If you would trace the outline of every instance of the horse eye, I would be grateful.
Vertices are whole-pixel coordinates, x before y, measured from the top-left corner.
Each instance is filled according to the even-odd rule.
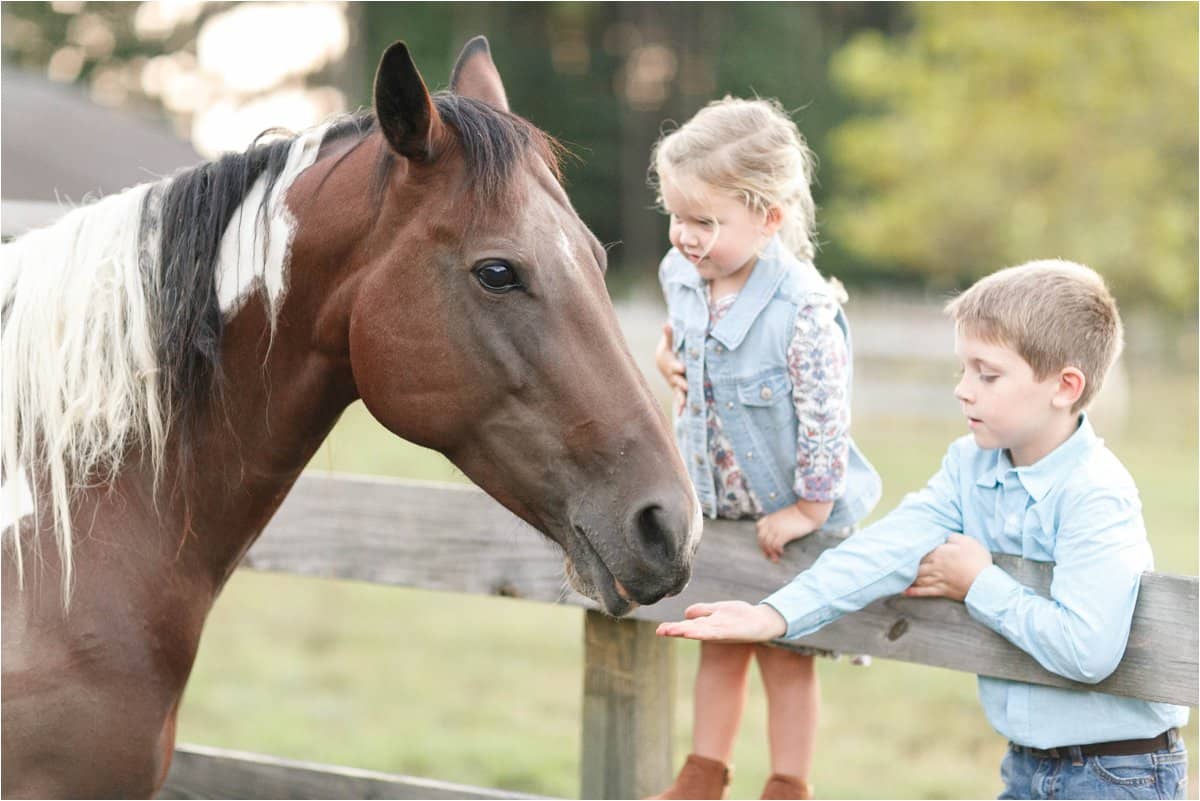
[[[512,266],[502,261],[487,261],[476,268],[474,272],[481,285],[489,291],[497,293],[506,292],[510,290],[520,288],[521,285]]]

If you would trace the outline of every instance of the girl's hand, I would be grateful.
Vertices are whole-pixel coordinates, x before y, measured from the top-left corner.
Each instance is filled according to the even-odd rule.
[[[659,341],[655,351],[655,364],[664,378],[675,393],[677,409],[686,401],[687,385],[685,365],[675,357],[673,346],[673,332],[670,324],[666,322],[663,326],[663,334]]]
[[[761,518],[756,523],[757,538],[760,549],[771,562],[779,562],[786,544],[809,534],[819,528],[827,518],[832,507],[832,503],[800,501]]]
[[[915,582],[903,593],[910,597],[945,597],[962,602],[979,573],[993,564],[991,554],[983,544],[972,537],[960,534],[950,534],[946,543],[933,550],[922,559]]]
[[[708,604],[694,604],[685,610],[686,621],[664,622],[658,626],[656,633],[661,636],[671,636],[700,640],[730,642],[761,642],[779,638],[786,633],[787,623],[775,609],[765,604],[753,605],[740,601],[724,601]]]

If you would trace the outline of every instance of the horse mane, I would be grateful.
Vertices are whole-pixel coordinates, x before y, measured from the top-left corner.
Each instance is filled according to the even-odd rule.
[[[0,279],[0,354],[5,368],[0,379],[0,395],[5,411],[0,427],[0,535],[12,546],[19,576],[24,576],[19,527],[24,514],[37,513],[38,484],[47,482],[63,573],[64,604],[68,603],[72,570],[70,503],[83,490],[112,483],[129,454],[138,449],[149,459],[156,483],[161,475],[167,438],[176,428],[183,455],[187,456],[190,429],[211,400],[220,375],[220,345],[224,320],[253,293],[264,296],[272,323],[283,291],[284,267],[294,225],[282,197],[288,186],[316,157],[324,129],[319,128],[298,136],[255,142],[246,152],[227,154],[154,183],[142,184],[71,211],[54,223],[3,245]]]
[[[53,224],[0,246],[0,361],[5,365],[0,380],[0,535],[13,552],[20,581],[24,577],[19,521],[28,514],[38,515],[38,485],[47,483],[63,577],[63,606],[69,606],[72,569],[70,503],[83,490],[112,484],[129,454],[139,451],[149,460],[156,483],[161,476],[168,436],[175,435],[184,460],[189,456],[191,430],[222,384],[220,353],[224,323],[251,296],[263,298],[272,328],[286,287],[288,254],[295,224],[282,198],[294,179],[315,161],[322,145],[351,137],[357,149],[378,126],[372,111],[341,116],[303,134],[256,142],[245,152],[233,153],[72,210]],[[432,96],[440,115],[456,132],[478,201],[496,201],[508,184],[515,165],[532,151],[561,179],[559,143],[528,121],[475,100],[443,92]],[[380,200],[397,158],[385,145],[380,150],[370,189]]]
[[[497,109],[481,101],[447,92],[437,92],[431,96],[442,121],[454,129],[479,200],[485,203],[497,201],[508,186],[513,169],[531,151],[549,168],[556,179],[562,181],[561,162],[565,149],[556,139],[520,116]],[[353,137],[357,148],[379,127],[373,110],[362,110],[332,122],[326,134],[325,143]],[[386,188],[387,179],[396,163],[397,156],[387,146],[381,147],[371,185],[374,194],[378,198]]]

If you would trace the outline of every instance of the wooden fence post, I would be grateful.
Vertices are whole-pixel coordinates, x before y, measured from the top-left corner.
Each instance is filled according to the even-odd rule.
[[[615,619],[588,609],[585,620],[585,662],[581,768],[581,797],[585,799],[638,799],[660,791],[670,783],[673,773],[671,748],[674,680],[673,643],[654,634],[656,623],[626,619]]]

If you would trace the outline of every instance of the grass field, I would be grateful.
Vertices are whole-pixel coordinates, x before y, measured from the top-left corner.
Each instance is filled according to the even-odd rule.
[[[582,695],[582,611],[512,600],[449,595],[239,571],[219,601],[208,626],[181,716],[179,738],[184,741],[570,798],[578,795],[579,724]],[[994,798],[1004,744],[983,719],[972,675],[880,660],[867,669],[819,659],[823,707],[814,783],[821,798]],[[1134,376],[1132,416],[1121,436],[1109,443],[1137,478],[1160,571],[1197,573],[1197,376]],[[357,405],[349,411],[313,463],[316,468],[446,480],[464,480],[443,458],[390,438]],[[935,471],[946,443],[961,432],[961,425],[878,419],[856,422],[855,436],[885,478],[884,511]],[[767,771],[762,687],[755,677],[736,757],[732,798],[757,798]],[[676,760],[689,749],[696,644],[684,642],[677,649]],[[1196,755],[1197,727],[1194,718],[1186,732],[1189,749]]]

